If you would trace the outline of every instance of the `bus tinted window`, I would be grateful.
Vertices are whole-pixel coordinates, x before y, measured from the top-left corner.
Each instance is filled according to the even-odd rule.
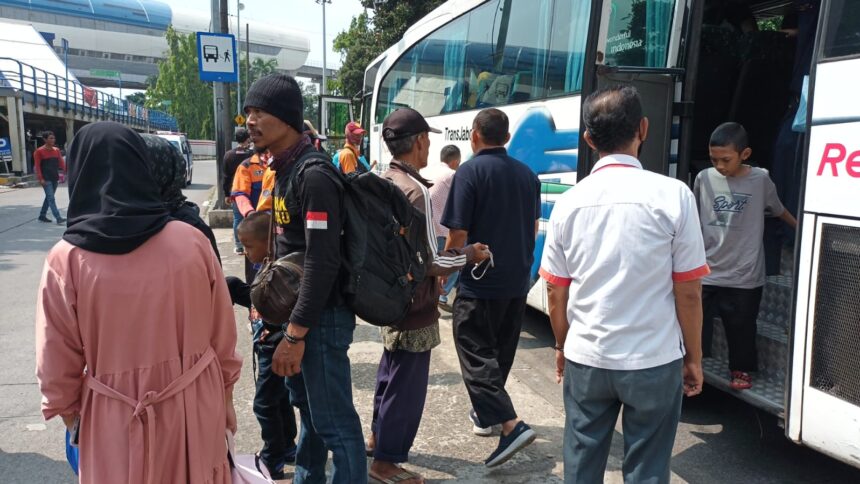
[[[455,19],[413,46],[398,59],[381,83],[377,101],[376,122],[381,122],[394,109],[404,106],[411,107],[428,116],[540,99],[553,95],[578,91],[581,85],[583,58],[590,0],[494,0]]]
[[[839,57],[853,55],[860,53],[860,0],[832,0],[830,4],[826,26],[823,50],[824,57]]]
[[[674,11],[674,0],[617,0],[612,2],[606,46],[605,64],[619,66],[665,67],[668,53],[668,47]]]
[[[558,96],[581,91],[584,66],[585,47],[587,38],[591,0],[573,0],[571,1],[556,1],[553,14],[549,54],[548,58],[546,87],[548,96]]]

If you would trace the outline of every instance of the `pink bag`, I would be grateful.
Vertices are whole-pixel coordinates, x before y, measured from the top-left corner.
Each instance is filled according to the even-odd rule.
[[[239,455],[235,454],[234,436],[228,429],[227,433],[228,457],[231,466],[232,480],[233,484],[270,484],[273,482],[258,471],[255,464],[255,460],[253,455]]]

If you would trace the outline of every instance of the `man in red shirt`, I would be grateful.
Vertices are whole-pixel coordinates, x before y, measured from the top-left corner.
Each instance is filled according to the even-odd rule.
[[[62,224],[66,222],[66,219],[62,217],[57,207],[55,199],[55,194],[59,181],[59,170],[66,171],[65,161],[59,149],[55,146],[56,138],[53,132],[49,131],[45,131],[42,136],[45,142],[44,145],[37,149],[34,153],[34,164],[36,176],[45,191],[45,196],[38,220],[42,222],[49,223],[53,222],[46,217],[49,206],[54,216],[57,224]]]

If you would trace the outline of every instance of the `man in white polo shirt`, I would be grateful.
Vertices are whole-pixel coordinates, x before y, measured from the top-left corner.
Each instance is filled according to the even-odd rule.
[[[703,380],[701,365],[701,277],[709,274],[694,196],[683,182],[643,170],[637,157],[648,130],[648,120],[644,117],[636,88],[615,86],[593,94],[583,103],[584,139],[601,156],[590,175],[558,199],[551,216],[540,271],[548,286],[550,316],[556,340],[557,377],[563,381],[566,418],[564,445],[565,483],[603,483],[613,430],[621,407],[625,454],[622,468],[625,482],[669,483],[669,466],[683,395],[692,396],[701,392]]]

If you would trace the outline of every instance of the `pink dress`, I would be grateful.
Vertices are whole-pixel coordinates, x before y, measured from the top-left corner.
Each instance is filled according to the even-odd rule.
[[[174,221],[130,254],[112,255],[90,252],[60,240],[47,256],[38,297],[36,321],[37,375],[42,395],[42,409],[45,419],[80,411],[80,483],[228,483],[232,481],[226,455],[225,432],[226,424],[225,389],[231,389],[239,376],[242,360],[235,350],[237,334],[233,311],[222,271],[207,239],[192,226]]]

